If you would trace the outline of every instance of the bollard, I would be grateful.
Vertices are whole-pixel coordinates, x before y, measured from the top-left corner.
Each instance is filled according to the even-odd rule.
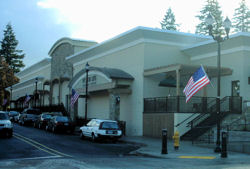
[[[162,154],[168,154],[167,147],[167,129],[162,129]]]
[[[221,154],[221,158],[227,158],[227,132],[224,132],[223,130],[222,135],[222,145]]]

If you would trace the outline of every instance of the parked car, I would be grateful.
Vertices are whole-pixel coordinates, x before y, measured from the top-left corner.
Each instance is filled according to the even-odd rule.
[[[38,115],[34,114],[32,114],[22,113],[19,118],[19,122],[17,122],[21,125],[33,125],[33,124],[36,120],[38,117]]]
[[[38,115],[42,113],[41,110],[33,108],[28,108],[24,109],[21,113],[22,114],[26,113],[27,114],[34,114]]]
[[[39,117],[34,121],[33,126],[35,127],[39,127],[37,128],[41,129],[45,128],[49,120],[52,118],[53,114],[49,113],[43,113],[37,116]]]
[[[50,114],[52,114],[54,116],[63,116],[63,113],[61,112],[50,112]]]
[[[3,134],[9,138],[12,137],[13,133],[13,126],[10,120],[9,119],[8,114],[2,111],[0,111],[0,133]]]
[[[73,133],[75,129],[75,125],[69,117],[65,116],[53,116],[48,122],[48,124],[46,126],[46,130],[54,132],[54,133],[58,131],[67,132]]]
[[[82,126],[80,129],[80,136],[83,140],[84,137],[88,137],[92,139],[92,141],[95,141],[99,139],[99,140],[106,139],[113,140],[111,141],[116,142],[122,136],[122,132],[121,129],[120,129],[117,121],[109,120],[96,119],[92,119],[86,126]]]
[[[9,117],[12,122],[17,122],[17,119],[19,115],[19,112],[15,111],[10,111],[9,113]]]

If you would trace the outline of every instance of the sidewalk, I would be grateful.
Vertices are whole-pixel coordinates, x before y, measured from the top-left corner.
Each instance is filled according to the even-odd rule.
[[[121,142],[122,141],[130,143],[135,143],[140,145],[141,146],[139,149],[132,152],[129,154],[136,155],[140,155],[152,157],[163,158],[186,158],[207,159],[221,159],[221,154],[219,153],[214,153],[214,147],[210,148],[198,146],[197,144],[192,145],[191,141],[180,141],[180,145],[179,150],[174,150],[173,144],[173,140],[168,140],[167,148],[168,152],[168,154],[161,154],[162,146],[162,142],[161,138],[153,138],[140,136],[138,137],[133,137],[125,136],[121,138]],[[228,156],[228,158],[237,158],[246,157],[250,158],[250,155],[248,154],[232,152],[227,152]]]

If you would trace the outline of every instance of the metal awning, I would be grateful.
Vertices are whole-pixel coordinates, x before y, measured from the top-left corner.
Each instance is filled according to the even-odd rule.
[[[176,79],[172,76],[168,76],[170,77],[167,77],[161,81],[160,80],[159,86],[170,87],[176,87]],[[180,84],[180,88],[181,87],[184,85]]]
[[[159,85],[162,86],[161,84],[165,84],[166,87],[176,87],[176,96],[180,96],[180,93],[181,83],[186,83],[186,79],[187,81],[191,75],[201,66],[199,65],[198,65],[178,64],[174,64],[170,65],[148,69],[144,70],[144,77],[149,77],[160,83]],[[215,66],[203,66],[207,74],[210,79],[213,77],[217,77],[218,72],[218,68]],[[221,76],[233,75],[232,74],[232,69],[223,67],[221,67]],[[168,78],[173,76],[174,80],[167,80],[165,79],[170,79]],[[173,84],[174,82],[175,80],[175,84],[174,86]]]
[[[170,65],[148,69],[144,70],[144,76],[150,76],[162,74],[174,76],[175,78],[176,74],[176,71],[179,71],[181,77],[182,76],[190,76],[201,66],[199,65],[178,64],[173,64],[171,65]],[[207,66],[203,65],[204,68],[207,74],[210,78],[213,77],[217,77],[217,66]],[[221,67],[221,76],[232,75],[232,69],[223,67]]]

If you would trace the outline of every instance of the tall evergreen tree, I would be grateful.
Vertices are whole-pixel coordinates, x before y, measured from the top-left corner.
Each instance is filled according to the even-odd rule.
[[[234,32],[250,32],[250,12],[246,4],[245,0],[242,0],[239,5],[240,5],[239,8],[236,8],[235,11],[233,19],[233,24]]]
[[[6,25],[6,29],[4,31],[4,36],[2,41],[1,42],[0,56],[0,60],[1,62],[4,58],[5,61],[14,72],[15,73],[20,72],[20,68],[24,67],[23,59],[25,55],[25,54],[22,53],[22,50],[17,50],[16,48],[18,44],[18,39],[17,41],[14,32],[10,23]]]
[[[198,34],[209,35],[209,30],[207,29],[207,25],[205,21],[209,13],[211,14],[215,21],[215,22],[213,25],[213,34],[224,34],[223,22],[222,11],[219,9],[221,8],[217,0],[207,0],[206,3],[206,4],[200,12],[200,15],[195,16],[201,21],[196,27],[196,33]]]
[[[175,30],[175,31],[179,29],[177,29],[179,26],[179,24],[176,24],[175,21],[175,16],[171,9],[172,8],[169,8],[166,13],[161,23],[159,24],[161,24],[161,28],[164,29],[171,30]]]

